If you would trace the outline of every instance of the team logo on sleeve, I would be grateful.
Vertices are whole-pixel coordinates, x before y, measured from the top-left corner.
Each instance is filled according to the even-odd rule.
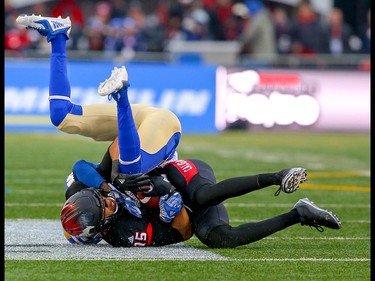
[[[193,177],[194,176],[199,173],[196,167],[193,163],[188,160],[181,160],[183,159],[172,162],[171,164],[176,167],[186,180],[187,184],[188,184]]]
[[[130,236],[129,238],[128,236],[128,240],[131,245],[133,245],[134,241],[134,236]]]

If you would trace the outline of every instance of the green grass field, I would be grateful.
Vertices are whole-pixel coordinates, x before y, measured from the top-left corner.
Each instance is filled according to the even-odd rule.
[[[370,134],[282,133],[247,132],[227,132],[217,135],[183,135],[179,150],[179,157],[200,158],[211,164],[219,181],[229,177],[276,171],[289,167],[301,166],[307,168],[309,181],[293,194],[281,194],[275,198],[276,186],[225,201],[233,225],[266,219],[287,211],[301,198],[308,197],[321,207],[331,210],[339,216],[344,227],[340,230],[326,229],[322,234],[311,227],[296,225],[257,242],[233,249],[209,249],[194,237],[184,244],[220,254],[231,259],[225,261],[107,260],[58,261],[50,260],[5,260],[5,280],[65,280],[203,280],[351,280],[370,280]],[[57,220],[64,200],[64,180],[69,173],[72,165],[79,158],[99,163],[109,143],[99,143],[82,137],[62,134],[5,134],[5,219],[44,219]]]

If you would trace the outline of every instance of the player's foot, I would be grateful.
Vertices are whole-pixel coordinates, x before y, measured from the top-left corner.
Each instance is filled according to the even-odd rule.
[[[104,96],[109,95],[115,93],[124,88],[128,86],[128,75],[127,71],[123,65],[120,69],[116,67],[111,71],[111,76],[99,85],[98,90],[99,95]]]
[[[303,168],[289,168],[291,169],[286,169],[282,170],[275,175],[278,179],[280,183],[280,185],[279,189],[275,192],[275,196],[277,196],[281,193],[279,192],[282,191],[286,193],[291,193],[295,191],[299,188],[299,184],[300,184],[307,181],[307,174],[305,169]]]
[[[314,227],[320,232],[324,231],[323,226],[333,229],[341,229],[341,223],[337,216],[331,212],[327,210],[322,209],[316,206],[312,201],[307,198],[299,200],[295,205],[293,209],[296,209],[300,217],[301,225],[306,225]]]
[[[36,30],[42,35],[47,37],[47,41],[49,42],[59,34],[64,34],[69,40],[69,36],[71,29],[71,22],[69,16],[64,19],[60,16],[56,18],[50,17],[37,16],[33,14],[32,16],[27,15],[19,16],[16,20],[16,22],[22,25],[26,26],[26,28],[31,28]]]

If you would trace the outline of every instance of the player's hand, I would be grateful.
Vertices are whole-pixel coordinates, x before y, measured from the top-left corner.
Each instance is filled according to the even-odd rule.
[[[162,176],[150,176],[151,186],[149,190],[142,193],[143,196],[148,197],[159,196],[168,195],[174,193],[175,189],[175,187],[167,180]]]
[[[133,215],[139,218],[142,218],[142,213],[137,204],[133,199],[127,196],[126,195],[125,202],[125,208]]]
[[[160,210],[160,214],[159,216],[161,220],[167,223],[170,223],[177,214],[181,211],[182,207],[182,198],[179,192],[176,192],[171,195],[165,195],[160,197],[159,206]]]
[[[124,207],[128,212],[135,216],[139,218],[142,218],[142,213],[140,209],[140,204],[138,200],[133,195],[134,199],[129,196],[116,190],[112,190],[108,195],[108,197],[111,197],[115,199],[117,203]]]
[[[151,181],[148,175],[142,174],[141,173],[129,175],[125,174],[119,173],[115,178],[113,183],[121,192],[130,191],[134,193],[134,194],[138,192],[146,192],[150,191],[151,187]]]
[[[106,196],[109,194],[107,193],[109,193],[114,189],[106,182],[102,182],[102,183],[99,188],[100,188],[103,193],[105,193],[102,195]]]

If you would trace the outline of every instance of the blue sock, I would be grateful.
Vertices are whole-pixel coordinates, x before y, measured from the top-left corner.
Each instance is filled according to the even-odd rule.
[[[120,154],[120,168],[122,173],[129,174],[133,174],[141,172],[141,158],[140,141],[139,137],[134,121],[130,104],[128,99],[127,92],[127,87],[126,87],[118,92],[120,98],[117,102],[118,128],[118,139]]]
[[[59,34],[51,41],[52,49],[50,60],[50,78],[49,85],[50,107],[50,118],[53,125],[58,126],[64,119],[67,114],[70,113],[78,115],[82,115],[82,108],[80,105],[76,105],[72,104],[70,100],[71,92],[70,83],[68,79],[67,73],[66,54],[66,36],[63,34]]]

